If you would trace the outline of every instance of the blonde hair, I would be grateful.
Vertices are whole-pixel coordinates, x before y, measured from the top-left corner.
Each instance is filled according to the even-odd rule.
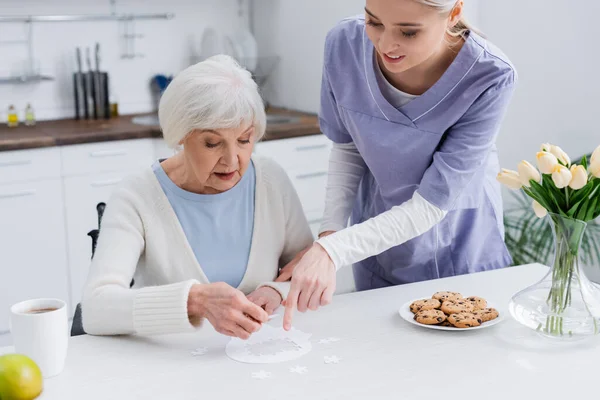
[[[455,37],[464,37],[468,31],[472,31],[478,34],[483,36],[483,34],[478,30],[471,25],[463,15],[456,25],[449,29],[447,32],[450,36]],[[456,5],[460,0],[415,0],[424,5],[437,9],[442,13],[449,13],[453,10]]]
[[[170,148],[179,148],[178,144],[189,134],[195,130],[222,129],[236,128],[244,124],[252,124],[255,128],[257,141],[264,135],[266,128],[266,116],[263,102],[256,83],[249,72],[243,68],[230,56],[222,55],[217,55],[189,67],[179,73],[168,86],[161,97],[158,111],[160,124],[164,139]]]

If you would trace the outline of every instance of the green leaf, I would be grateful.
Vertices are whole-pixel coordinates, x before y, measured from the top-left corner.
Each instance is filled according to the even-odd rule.
[[[571,199],[571,203],[572,207],[576,205],[583,200],[588,198],[592,191],[595,185],[594,181],[590,181],[582,188],[578,190],[574,191],[574,194]]]
[[[587,209],[589,206],[590,200],[588,199],[582,200],[584,201],[579,202],[578,206],[572,208],[574,209],[570,210],[569,209],[568,215],[572,217],[573,218],[577,218],[582,209]]]
[[[545,208],[546,210],[551,211],[553,208],[551,203],[548,203],[544,197],[539,195],[538,193],[533,190],[535,189],[529,189],[523,188],[523,190],[526,194]],[[530,203],[528,206],[531,207]]]
[[[552,179],[551,175],[545,174],[542,179],[543,186],[556,201],[560,209],[565,210],[567,205],[565,192],[562,189],[558,189],[555,185]]]
[[[545,208],[549,211],[555,213],[560,213],[561,210],[558,204],[554,198],[546,189],[536,182],[532,181],[529,190],[534,194],[537,201]]]
[[[595,220],[600,217],[600,200],[599,200],[595,211],[593,216],[592,220]]]
[[[598,205],[599,197],[597,196],[592,199],[588,209],[588,211],[584,220],[585,221],[590,221],[594,219],[595,212]]]
[[[575,219],[582,220],[580,221],[585,221],[585,220],[588,210],[590,203],[588,202],[583,202],[575,217]]]
[[[580,161],[580,163],[586,170],[586,172],[588,168],[587,157],[585,154]]]

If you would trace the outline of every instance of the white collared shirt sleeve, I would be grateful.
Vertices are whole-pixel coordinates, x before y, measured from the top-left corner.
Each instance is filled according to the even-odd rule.
[[[333,230],[337,232],[317,241],[328,253],[337,269],[360,261],[402,244],[428,231],[442,220],[447,213],[427,201],[416,192],[410,200],[362,223],[346,228],[348,219],[357,193],[358,187],[367,166],[353,143],[347,144],[334,144],[329,161],[329,174],[326,192],[326,201],[324,219],[320,232]]]

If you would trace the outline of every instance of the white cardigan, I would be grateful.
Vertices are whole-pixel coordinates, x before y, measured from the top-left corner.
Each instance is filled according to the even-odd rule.
[[[141,173],[128,179],[119,186],[107,203],[96,250],[91,266],[82,301],[82,322],[86,333],[99,335],[132,334],[144,335],[183,332],[195,329],[188,319],[187,300],[191,285],[209,283],[190,246],[178,219],[151,168],[147,168]],[[238,289],[246,295],[264,284],[273,287],[286,299],[290,283],[274,283],[278,270],[314,241],[297,194],[284,170],[272,160],[253,156],[256,173],[255,205],[253,234],[247,269]],[[135,286],[129,289],[131,279],[135,277]]]

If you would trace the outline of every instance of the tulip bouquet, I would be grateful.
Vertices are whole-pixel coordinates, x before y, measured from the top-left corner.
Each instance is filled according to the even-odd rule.
[[[584,155],[579,164],[572,163],[570,158],[560,147],[544,143],[536,156],[537,168],[527,161],[519,163],[516,171],[504,169],[497,176],[498,181],[514,190],[521,190],[532,199],[532,208],[536,215],[541,218],[548,216],[554,234],[555,244],[555,257],[553,265],[546,279],[547,291],[545,298],[547,312],[543,322],[537,319],[535,328],[552,337],[572,334],[583,326],[587,329],[593,325],[593,334],[598,333],[596,320],[600,317],[600,295],[582,273],[579,266],[579,248],[588,222],[600,217],[600,145],[593,153],[588,164],[588,159]],[[583,310],[578,314],[586,314],[587,320],[579,323],[572,318],[577,313],[571,309],[575,289],[577,298],[582,304]],[[523,309],[522,304],[510,304],[513,314],[523,314],[535,315],[533,311]],[[529,288],[516,296],[528,296],[531,301],[533,290],[539,290],[544,284],[543,278],[536,288]],[[569,325],[567,331],[563,330],[565,323]],[[533,327],[530,320],[526,325]]]
[[[549,144],[543,144],[536,156],[539,170],[525,160],[518,165],[518,171],[502,169],[497,178],[501,183],[514,190],[522,189],[533,201],[532,206],[536,215],[542,219],[548,212],[586,222],[598,218],[600,214],[600,145],[592,154],[589,165],[585,156],[581,159],[581,165],[571,164],[570,158],[560,147]]]

